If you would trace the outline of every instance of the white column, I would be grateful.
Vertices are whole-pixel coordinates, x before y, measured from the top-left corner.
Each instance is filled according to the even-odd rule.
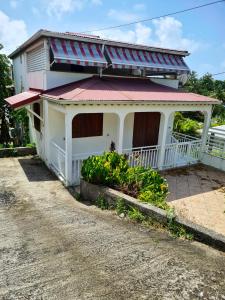
[[[168,127],[169,125],[170,113],[165,113],[161,119],[162,123],[163,121],[161,137],[159,142],[160,148],[159,153],[158,168],[161,170],[163,167],[164,162],[165,152],[167,141]]]
[[[209,111],[204,113],[204,125],[202,135],[202,153],[204,150],[206,145],[208,133],[210,127],[211,121],[212,110]]]
[[[119,154],[122,154],[123,152],[123,147],[124,127],[124,123],[126,115],[124,114],[120,114],[118,115],[119,119],[118,134],[118,143],[117,147],[116,147]]]
[[[67,111],[65,115],[65,172],[66,186],[68,186],[72,184],[72,150],[73,152],[72,145],[72,121],[73,117],[70,111]]]
[[[45,157],[45,161],[48,166],[50,162],[50,143],[51,141],[49,139],[49,107],[48,102],[49,101],[45,100],[43,102],[44,123],[44,141]]]

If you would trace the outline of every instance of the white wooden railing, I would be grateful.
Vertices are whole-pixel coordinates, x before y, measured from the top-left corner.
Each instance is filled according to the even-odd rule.
[[[177,142],[179,143],[188,142],[192,141],[199,140],[199,138],[184,134],[176,132],[173,132],[172,135],[172,139]],[[171,143],[173,143],[172,141]]]
[[[155,146],[143,147],[139,148],[125,149],[124,148],[123,153],[127,156],[129,164],[132,167],[139,166],[157,168],[158,166],[158,162],[160,146]]]
[[[225,130],[223,129],[218,128],[214,127],[209,130],[207,140],[206,146],[204,150],[207,154],[221,158],[224,158],[225,160]]]
[[[51,141],[50,146],[50,158],[51,164],[53,168],[57,175],[59,175],[64,181],[65,179],[65,150],[64,150],[58,145],[53,141]]]
[[[83,153],[73,155],[72,164],[72,172],[73,184],[78,185],[80,182],[81,172],[83,161],[89,157],[95,155],[99,155],[103,154],[104,151],[100,151],[102,152]]]
[[[195,140],[193,141],[170,144],[166,145],[165,151],[164,162],[163,168],[164,166],[165,170],[167,168],[172,168],[180,166],[183,166],[196,163],[199,161],[201,152],[202,142],[201,140]]]

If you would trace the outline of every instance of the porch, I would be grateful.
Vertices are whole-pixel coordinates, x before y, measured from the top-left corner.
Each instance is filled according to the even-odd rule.
[[[79,184],[82,165],[84,160],[93,155],[99,155],[106,151],[114,149],[118,152],[126,155],[130,166],[136,166],[151,167],[158,170],[163,170],[199,163],[205,133],[210,119],[210,112],[205,111],[205,125],[202,137],[198,138],[177,133],[172,131],[174,116],[174,112],[161,108],[161,111],[146,111],[146,108],[138,109],[133,106],[133,111],[118,113],[100,110],[99,107],[91,107],[92,112],[77,109],[77,113],[64,113],[50,103],[48,108],[50,118],[49,129],[49,165],[53,170],[66,184],[75,185]],[[98,117],[93,123],[88,125],[87,122],[92,119],[96,115],[101,115],[102,121],[102,128],[92,128],[99,122]],[[138,119],[143,119],[147,116],[150,121],[142,120],[142,128]],[[82,129],[84,126],[89,127],[89,135]],[[57,120],[57,126],[51,126]],[[135,139],[135,135],[139,135],[139,140]],[[93,111],[97,108],[101,113]],[[138,144],[142,145],[138,147],[133,147]],[[68,115],[70,116],[68,122]]]

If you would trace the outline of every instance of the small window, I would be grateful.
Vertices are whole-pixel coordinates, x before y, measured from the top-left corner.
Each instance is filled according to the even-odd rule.
[[[41,122],[39,118],[37,118],[34,114],[34,126],[36,130],[40,132],[41,128]],[[33,110],[36,114],[40,116],[40,103],[34,103],[33,106]]]
[[[91,114],[80,114],[74,117],[72,125],[72,137],[75,138],[82,138],[87,137],[102,136],[103,134],[103,114],[101,113],[95,113]]]

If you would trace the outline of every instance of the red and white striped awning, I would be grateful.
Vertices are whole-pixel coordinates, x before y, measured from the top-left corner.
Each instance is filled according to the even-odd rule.
[[[181,56],[170,54],[140,50],[130,49],[126,48],[122,48],[111,46],[106,46],[105,48],[108,56],[112,63],[112,67],[116,69],[137,69],[162,72],[175,72],[179,74],[185,73],[189,73],[190,71],[186,64]]]
[[[77,41],[61,39],[51,38],[50,43],[54,58],[54,62],[59,63],[74,64],[84,66],[88,66],[105,67],[107,66],[107,62],[105,58],[102,53],[101,46],[100,44],[89,43]]]

